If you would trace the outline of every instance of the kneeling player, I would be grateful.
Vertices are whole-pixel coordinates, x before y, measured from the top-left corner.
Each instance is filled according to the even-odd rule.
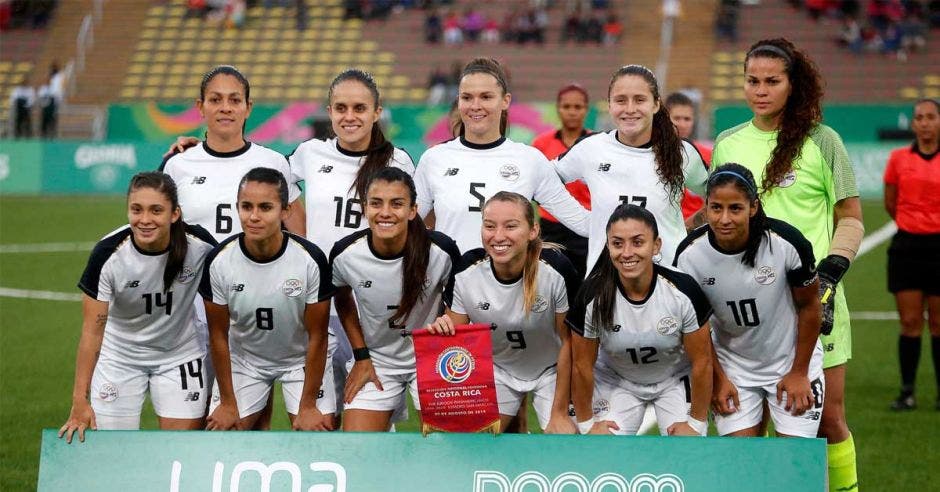
[[[85,429],[127,430],[139,428],[141,410],[145,397],[149,393],[162,429],[197,429],[203,425],[206,398],[202,362],[205,352],[197,337],[193,307],[204,259],[216,243],[210,234],[199,226],[190,226],[183,223],[176,185],[171,177],[162,173],[149,172],[135,175],[131,181],[127,196],[128,225],[108,235],[95,246],[79,284],[83,292],[83,325],[76,363],[73,403],[69,419],[59,432],[70,442],[76,429],[83,442]]]
[[[570,395],[570,334],[564,323],[570,297],[577,293],[580,277],[570,262],[561,252],[543,247],[531,201],[518,193],[498,192],[485,203],[482,210],[482,248],[470,250],[463,255],[460,271],[456,272],[453,289],[445,293],[446,314],[430,325],[429,329],[435,333],[452,334],[454,325],[473,323],[488,323],[497,325],[492,336],[495,380],[502,431],[506,430],[512,418],[517,414],[526,394],[533,392],[533,403],[541,428],[547,433],[575,433],[575,426],[567,412]]]
[[[708,320],[712,309],[697,283],[688,275],[655,264],[652,259],[660,253],[661,243],[654,216],[647,210],[635,205],[620,205],[615,209],[606,226],[606,244],[566,321],[573,331],[572,349],[573,355],[572,394],[580,433],[635,435],[639,430],[647,405],[653,406],[662,435],[704,435],[712,383],[711,347]]]
[[[364,208],[370,228],[352,234],[337,242],[331,253],[333,283],[337,286],[336,301],[337,311],[353,349],[354,359],[345,385],[343,421],[343,431],[388,431],[394,414],[405,409],[405,390],[409,389],[415,406],[419,408],[414,347],[411,339],[402,337],[398,328],[415,328],[427,325],[440,313],[442,293],[459,259],[459,252],[455,243],[442,233],[427,230],[417,211],[415,184],[411,177],[402,169],[387,167],[379,171],[368,186]]]
[[[759,202],[756,184],[750,171],[738,164],[726,164],[717,169],[709,180],[705,208],[708,224],[695,230],[681,244],[676,255],[676,265],[699,280],[707,297],[716,308],[713,324],[715,331],[715,383],[713,394],[716,428],[721,435],[756,436],[760,426],[763,402],[767,401],[777,434],[783,436],[816,437],[823,406],[824,386],[822,365],[823,353],[819,340],[821,310],[812,247],[799,231],[784,222],[766,217]]]
[[[332,381],[331,366],[326,365],[327,333],[330,299],[334,293],[329,265],[323,253],[312,243],[282,230],[282,223],[289,215],[287,184],[282,174],[269,168],[254,168],[244,176],[239,185],[237,206],[243,232],[224,241],[207,258],[200,292],[205,299],[210,335],[210,347],[217,377],[206,428],[211,430],[248,429],[253,427],[266,403],[275,381],[281,381],[288,413],[294,430],[331,430],[335,404],[333,385],[321,382]]]

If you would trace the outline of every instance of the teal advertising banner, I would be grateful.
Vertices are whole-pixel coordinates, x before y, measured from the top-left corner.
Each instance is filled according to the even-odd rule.
[[[204,491],[221,492],[252,491],[333,492],[362,491],[571,492],[722,492],[748,490],[767,492],[822,492],[825,488],[825,441],[817,439],[642,437],[451,434],[433,434],[428,437],[410,433],[371,434],[363,433],[104,431],[87,433],[85,443],[65,444],[51,428],[43,431],[38,491]]]
[[[42,172],[41,167],[43,148],[43,143],[29,141],[2,141],[0,145],[0,194],[38,194],[41,190],[41,180]]]

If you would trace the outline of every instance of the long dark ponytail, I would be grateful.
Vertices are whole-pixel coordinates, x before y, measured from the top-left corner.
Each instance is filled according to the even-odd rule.
[[[730,184],[746,196],[750,202],[757,207],[756,213],[749,218],[749,232],[745,247],[742,263],[750,267],[754,267],[757,252],[763,239],[767,234],[769,225],[759,197],[757,185],[752,173],[745,166],[735,163],[727,163],[714,170],[707,183],[706,200],[706,207],[712,191],[716,188]]]
[[[657,80],[651,70],[641,65],[627,65],[620,68],[613,74],[608,89],[608,99],[609,101],[613,86],[619,79],[625,76],[634,76],[642,78],[647,84],[655,102],[659,103],[659,109],[653,116],[652,124],[651,143],[655,157],[657,174],[672,198],[677,202],[681,196],[684,188],[683,155],[684,151],[682,142],[669,116],[668,109],[661,98]]]
[[[355,190],[357,198],[364,201],[369,184],[379,171],[388,165],[394,154],[394,146],[386,139],[379,122],[375,122],[371,129],[369,145],[351,188]],[[331,102],[335,87],[339,84],[346,81],[355,81],[360,83],[368,89],[373,99],[373,103],[376,110],[380,107],[380,94],[376,83],[372,75],[360,69],[350,68],[337,75],[330,84],[328,98]]]
[[[586,281],[583,285],[580,295],[586,306],[592,296],[594,301],[592,313],[592,326],[608,329],[612,326],[617,291],[620,282],[619,273],[614,265],[605,241],[605,246],[602,251]],[[609,232],[614,223],[631,219],[637,220],[649,226],[653,233],[653,240],[659,237],[656,220],[652,213],[642,207],[631,204],[621,204],[614,210],[607,223],[605,234]]]
[[[180,219],[170,224],[170,235],[168,255],[163,275],[163,284],[164,292],[168,291],[183,268],[188,248],[188,242],[186,236],[185,224],[181,211]],[[170,176],[161,172],[142,172],[135,175],[131,178],[127,193],[128,198],[130,193],[142,188],[152,189],[162,194],[171,204],[171,212],[180,208],[176,183]]]
[[[422,218],[416,214],[408,223],[402,268],[401,298],[397,309],[391,318],[391,322],[397,325],[405,322],[418,302],[425,296],[425,283],[429,259],[431,240]],[[401,182],[409,189],[410,206],[415,206],[417,197],[416,188],[412,177],[400,169],[393,167],[384,167],[375,174],[369,184],[379,181],[390,183]]]

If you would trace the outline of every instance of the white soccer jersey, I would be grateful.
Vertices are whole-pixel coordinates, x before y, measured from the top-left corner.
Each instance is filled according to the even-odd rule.
[[[288,158],[291,172],[290,179],[292,183],[305,182],[306,237],[324,252],[330,252],[335,243],[353,232],[367,228],[368,223],[363,216],[361,197],[357,197],[353,184],[367,152],[352,152],[340,148],[334,137],[328,140],[311,139],[300,144]],[[399,168],[412,176],[415,171],[413,160],[404,150],[396,148],[388,165]]]
[[[239,356],[255,367],[264,370],[286,370],[304,366],[308,342],[308,335],[302,319],[307,305],[327,300],[334,294],[329,264],[320,249],[303,238],[284,232],[283,246],[276,256],[263,262],[252,259],[244,246],[244,234],[236,235],[221,243],[207,258],[200,289],[203,298],[212,303],[228,306],[230,317],[229,343],[231,353]]]
[[[142,251],[133,243],[131,226],[125,226],[104,237],[93,250],[78,286],[88,297],[109,303],[107,320],[101,350],[111,360],[134,365],[151,365],[176,364],[200,357],[206,352],[197,339],[194,314],[194,301],[203,269],[204,260],[216,243],[210,234],[201,227],[186,225],[187,251],[181,271],[168,290],[164,291],[163,275],[168,255],[166,252],[155,254]]]
[[[723,369],[734,384],[743,387],[758,387],[778,382],[792,367],[797,339],[797,314],[790,289],[811,284],[816,278],[812,246],[798,230],[780,220],[768,219],[770,227],[757,252],[754,268],[742,263],[743,251],[725,251],[718,246],[708,225],[696,229],[682,242],[677,251],[676,265],[698,281],[715,310],[711,320],[716,351]],[[809,369],[821,368],[823,352],[818,340]]]
[[[247,172],[256,167],[265,167],[279,170],[290,184],[290,168],[284,156],[277,152],[262,146],[248,142],[239,150],[226,153],[213,151],[204,142],[181,153],[172,155],[164,161],[159,170],[171,176],[177,185],[180,204],[185,220],[189,223],[200,225],[212,233],[218,242],[242,231],[237,208],[238,184]],[[289,185],[289,202],[296,200],[301,193],[297,185]]]
[[[591,191],[591,216],[587,270],[589,273],[606,243],[606,225],[614,209],[622,203],[636,204],[649,210],[655,216],[662,244],[660,265],[671,265],[676,246],[687,235],[681,211],[681,194],[677,197],[672,197],[656,172],[655,155],[651,147],[631,147],[618,142],[615,129],[608,132],[590,134],[581,139],[554,162],[555,169],[566,183],[580,179],[585,181]],[[692,143],[683,140],[683,169],[685,176],[685,186],[697,193],[702,193],[708,176],[704,162]]]
[[[524,312],[523,277],[506,283],[497,279],[490,259],[481,247],[463,254],[460,268],[455,275],[453,288],[445,292],[445,303],[453,312],[467,315],[472,323],[487,323],[496,325],[492,338],[494,364],[515,378],[527,381],[535,380],[548,368],[556,365],[561,342],[556,329],[555,314],[568,312],[570,299],[574,298],[580,285],[580,277],[568,259],[561,253],[552,249],[542,249],[536,284],[536,299],[529,313]]]
[[[594,301],[590,294],[585,303],[579,298],[566,320],[572,330],[586,338],[599,338],[600,348],[597,364],[611,371],[629,382],[646,385],[655,384],[688,373],[691,366],[683,345],[683,335],[697,330],[707,322],[712,310],[703,292],[689,275],[658,265],[654,265],[654,275],[647,298],[641,301],[629,300],[618,284],[612,326],[596,326],[592,320]],[[591,293],[591,286],[587,284],[584,291]]]
[[[541,152],[532,147],[503,138],[489,145],[475,145],[460,137],[432,147],[421,156],[415,177],[418,199],[418,212],[423,218],[433,209],[436,222],[435,228],[453,238],[463,252],[481,247],[482,205],[498,191],[512,191],[537,201],[567,227],[582,235],[587,235],[589,222],[588,212],[570,195]]]
[[[402,294],[402,276],[403,256],[381,257],[371,246],[371,230],[357,231],[336,243],[330,255],[334,285],[338,287],[350,286],[355,295],[360,324],[375,367],[383,369],[383,374],[399,374],[415,372],[415,359],[413,343],[410,338],[402,337],[400,330],[404,328],[412,329],[426,327],[442,312],[441,296],[460,258],[456,245],[450,238],[436,231],[429,231],[431,243],[423,297],[416,303],[405,323],[393,325],[391,319],[398,307]]]

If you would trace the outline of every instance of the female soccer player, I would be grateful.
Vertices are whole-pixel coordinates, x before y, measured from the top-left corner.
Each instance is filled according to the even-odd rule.
[[[457,247],[451,239],[436,231],[428,231],[417,213],[416,192],[411,176],[401,169],[385,166],[372,178],[366,194],[365,213],[370,228],[352,234],[337,242],[331,253],[334,285],[338,288],[335,300],[338,312],[353,348],[354,359],[345,388],[343,429],[349,431],[387,431],[394,412],[406,408],[404,399],[406,387],[418,407],[414,348],[411,339],[402,337],[397,328],[420,328],[434,320],[440,311],[442,293],[460,259]]]
[[[720,435],[758,436],[766,400],[777,435],[814,438],[817,434],[824,398],[822,362],[823,354],[818,338],[821,316],[817,278],[811,244],[796,229],[780,220],[767,218],[762,209],[753,175],[743,166],[731,163],[718,167],[709,179],[705,206],[707,225],[694,230],[677,248],[675,265],[701,282],[702,288],[715,311],[711,325],[715,332],[715,349],[713,401],[716,427]]]
[[[680,205],[684,186],[698,192],[702,192],[707,175],[705,165],[695,146],[680,139],[665,107],[661,101],[658,84],[653,73],[644,66],[628,65],[617,70],[612,76],[608,91],[609,112],[617,130],[590,135],[582,139],[555,162],[556,170],[565,182],[583,179],[591,191],[591,221],[587,264],[589,272],[605,246],[605,227],[612,211],[621,203],[631,203],[650,210],[656,218],[662,235],[661,264],[671,264],[675,248],[686,233]]]
[[[924,322],[923,312],[927,309],[935,376],[940,389],[940,285],[937,281],[940,277],[940,201],[937,197],[937,189],[940,183],[940,104],[936,100],[924,99],[915,104],[912,128],[917,138],[912,146],[893,151],[889,159],[884,178],[885,185],[884,202],[889,215],[897,222],[898,230],[888,251],[888,288],[894,294],[901,324],[898,348],[902,385],[900,394],[891,407],[895,410],[915,409],[914,386],[921,348],[921,338]],[[935,406],[940,411],[940,396]]]
[[[744,96],[754,115],[750,121],[721,133],[716,140],[713,156],[714,167],[734,161],[748,168],[758,182],[762,204],[768,216],[783,220],[797,228],[812,244],[820,280],[820,299],[823,307],[822,340],[824,355],[826,394],[819,435],[828,441],[829,486],[831,491],[852,489],[857,486],[855,445],[845,420],[844,401],[845,365],[851,357],[851,340],[848,310],[840,281],[857,253],[864,232],[860,204],[853,171],[846,150],[837,133],[821,123],[821,78],[813,62],[786,39],[769,39],[756,42],[746,54]]]
[[[461,120],[456,130],[459,137],[431,148],[421,156],[415,177],[418,194],[418,211],[429,225],[453,238],[463,252],[481,247],[479,231],[482,208],[485,201],[499,191],[512,191],[536,200],[563,223],[578,234],[587,235],[588,214],[566,190],[541,153],[537,149],[506,139],[505,133],[511,96],[504,71],[496,61],[488,58],[478,58],[465,65],[459,84],[458,109]]]
[[[206,140],[199,145],[199,141],[191,138],[180,138],[164,161],[159,170],[169,174],[178,183],[181,205],[190,223],[201,225],[212,233],[218,242],[241,232],[236,207],[236,193],[240,179],[251,169],[257,167],[269,167],[280,172],[287,178],[291,176],[289,164],[280,153],[248,141],[244,138],[244,125],[251,112],[250,85],[246,77],[233,66],[219,65],[205,74],[200,87],[200,96],[195,103],[206,123]],[[303,232],[304,212],[296,201],[300,194],[299,186],[290,186],[289,200],[295,209],[287,226],[295,232]]]
[[[488,323],[497,325],[492,335],[495,380],[502,431],[517,414],[526,394],[531,392],[540,427],[547,433],[575,433],[575,427],[567,412],[570,395],[571,352],[569,331],[563,323],[569,304],[580,284],[580,278],[566,257],[556,250],[543,247],[535,214],[528,198],[520,194],[502,191],[487,200],[482,211],[482,247],[465,253],[451,289],[445,292],[446,313],[428,327],[437,334],[453,334],[455,325],[470,323]]]
[[[559,129],[546,132],[536,137],[531,145],[541,151],[547,159],[553,160],[565,152],[579,139],[591,133],[584,125],[589,108],[589,97],[587,91],[580,84],[569,84],[559,90],[556,100],[556,108],[561,124]],[[573,232],[563,225],[543,208],[539,207],[541,231],[543,240],[560,244],[566,248],[562,251],[572,262],[582,279],[586,273],[587,239]],[[584,181],[577,180],[567,184],[566,188],[584,208],[590,207],[590,193]]]
[[[238,210],[243,232],[224,241],[207,257],[199,293],[204,297],[209,324],[210,347],[217,376],[207,430],[252,429],[265,406],[275,381],[281,381],[288,413],[294,430],[331,430],[335,403],[324,397],[324,388],[330,388],[332,366],[326,364],[326,340],[330,301],[334,292],[329,264],[321,251],[312,243],[282,230],[282,224],[288,217],[288,185],[282,174],[270,168],[256,168],[249,171],[238,186]]]
[[[635,435],[640,427],[647,404],[653,404],[661,435],[704,435],[707,429],[707,412],[712,390],[711,342],[708,321],[712,309],[696,281],[688,275],[656,264],[652,259],[660,253],[662,242],[652,212],[634,204],[623,204],[614,209],[606,228],[607,246],[601,253],[568,315],[567,324],[572,330],[572,396],[580,433]]]
[[[206,406],[203,361],[206,349],[197,338],[193,307],[204,258],[216,244],[211,235],[199,226],[190,226],[183,222],[175,182],[164,173],[146,172],[135,175],[131,180],[127,195],[127,210],[129,225],[109,234],[95,246],[78,286],[83,292],[83,327],[77,355],[72,407],[69,418],[59,431],[70,443],[75,430],[82,442],[86,429],[138,429],[145,395],[149,392],[161,429],[196,429],[202,427]]]

